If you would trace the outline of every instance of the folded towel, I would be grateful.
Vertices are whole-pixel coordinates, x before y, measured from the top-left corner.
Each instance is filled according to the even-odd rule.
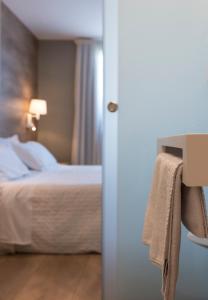
[[[145,218],[143,237],[143,240],[145,244],[150,246],[150,260],[161,268],[162,272],[162,293],[164,297],[164,300],[173,300],[175,297],[175,291],[178,274],[179,257],[181,234],[181,219],[187,228],[187,229],[199,237],[208,237],[208,228],[203,190],[199,187],[195,188],[190,188],[183,185],[181,180],[182,176],[182,159],[166,153],[160,153],[157,158],[152,188],[150,195],[148,206]]]

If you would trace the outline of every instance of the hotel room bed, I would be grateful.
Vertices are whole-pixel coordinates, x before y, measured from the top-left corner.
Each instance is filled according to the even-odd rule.
[[[31,174],[21,179],[10,181],[0,183],[0,253],[29,253],[66,254],[94,252],[101,252],[101,166],[74,166],[58,165],[56,168],[49,171],[37,172],[31,172]]]

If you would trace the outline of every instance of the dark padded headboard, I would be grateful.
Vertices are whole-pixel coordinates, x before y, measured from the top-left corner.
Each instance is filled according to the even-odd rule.
[[[1,47],[0,51],[1,57],[1,70],[0,109],[0,135],[5,137],[17,133],[19,134],[22,140],[34,138],[31,132],[26,130],[26,112],[27,114],[30,99],[37,96],[37,81],[38,47],[38,41],[22,23],[17,18],[3,3],[1,9]]]

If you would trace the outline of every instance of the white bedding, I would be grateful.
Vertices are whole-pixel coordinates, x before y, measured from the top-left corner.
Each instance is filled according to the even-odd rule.
[[[6,252],[58,253],[69,253],[100,252],[101,242],[101,167],[97,166],[71,166],[60,165],[54,170],[42,172],[32,172],[31,175],[19,180],[0,183],[0,250]]]

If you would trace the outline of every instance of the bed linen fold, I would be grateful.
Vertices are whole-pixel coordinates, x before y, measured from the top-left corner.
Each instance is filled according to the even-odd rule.
[[[4,244],[8,244],[27,245],[31,243],[31,229],[32,209],[32,205],[30,200],[26,197],[24,197],[24,193],[21,187],[17,189],[16,186],[3,183],[0,187],[0,243]]]

